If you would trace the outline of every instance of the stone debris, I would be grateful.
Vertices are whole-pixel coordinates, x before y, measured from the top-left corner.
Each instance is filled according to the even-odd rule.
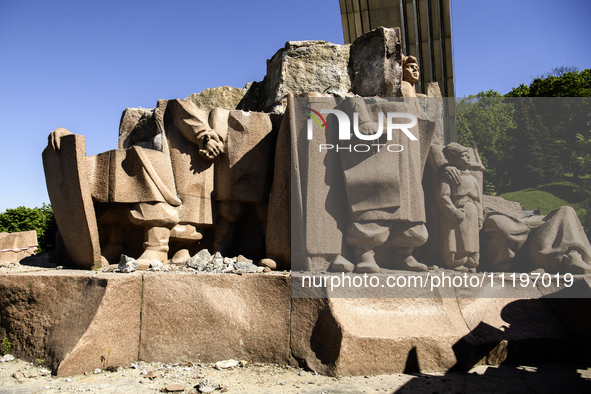
[[[156,378],[157,377],[155,373],[152,371],[150,371],[145,374],[145,377],[152,380]]]
[[[274,270],[277,269],[277,264],[274,260],[267,258],[263,258],[259,263],[259,265],[270,269],[270,270]]]
[[[194,269],[199,273],[234,273],[238,274],[249,273],[260,273],[264,271],[265,267],[260,267],[253,264],[252,260],[247,259],[243,256],[233,257],[224,257],[218,252],[212,256],[207,249],[203,249],[194,256],[187,260],[187,266]]]
[[[212,259],[211,255],[207,249],[203,249],[194,256],[188,259],[186,263],[188,267],[193,268],[199,271],[203,271],[208,264]]]
[[[150,265],[150,269],[154,271],[158,271],[162,270],[163,266],[164,266],[163,263],[156,261],[151,261]]]
[[[25,376],[20,372],[14,372],[12,376],[18,381],[21,382],[24,380]]]
[[[10,355],[11,354],[7,354],[0,358],[0,362],[7,362],[12,361],[14,360],[14,356]]]
[[[93,373],[96,374],[100,374],[102,372],[101,369],[97,369],[99,368],[95,369]]]
[[[220,361],[216,363],[216,368],[219,369],[226,369],[235,367],[239,365],[239,362],[233,359],[229,359],[229,360]]]
[[[121,374],[84,375],[84,374],[63,378],[51,376],[39,376],[39,366],[16,359],[13,363],[3,365],[0,369],[0,392],[15,392],[22,393],[45,392],[140,393],[171,392],[204,393],[242,392],[289,393],[295,392],[310,393],[349,392],[396,392],[401,391],[424,392],[465,392],[467,377],[478,373],[478,378],[484,380],[472,383],[481,387],[493,384],[494,392],[502,392],[515,391],[515,384],[520,382],[525,392],[527,382],[534,383],[540,379],[540,373],[549,373],[546,368],[543,372],[534,367],[522,366],[515,368],[515,366],[478,366],[467,374],[449,373],[436,376],[428,375],[405,375],[399,374],[374,376],[370,375],[347,377],[314,376],[313,372],[305,371],[300,368],[261,363],[249,363],[245,370],[239,369],[229,369],[217,370],[216,364],[194,363],[154,363],[136,362],[140,369],[129,365],[120,369]],[[552,372],[552,382],[544,392],[558,392],[565,387],[569,387],[571,392],[589,392],[587,383],[591,376],[591,368],[578,370],[580,377],[572,373],[574,366],[548,366]],[[143,367],[160,375],[164,373],[170,375],[166,380],[153,382],[139,377]],[[174,383],[185,388],[181,391],[172,391]],[[22,382],[13,376],[17,372],[23,374]]]
[[[205,378],[200,380],[198,385],[197,388],[198,392],[203,393],[210,393],[218,389],[219,385],[211,378]]]
[[[121,272],[125,273],[129,273],[133,272],[137,270],[139,266],[138,262],[134,259],[130,257],[123,254],[122,253],[121,258],[118,267]]]
[[[165,387],[165,391],[168,392],[178,392],[183,391],[185,390],[185,386],[181,384],[175,383],[174,384],[170,384]]]

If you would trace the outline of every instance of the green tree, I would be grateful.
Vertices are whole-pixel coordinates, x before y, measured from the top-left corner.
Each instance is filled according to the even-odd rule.
[[[0,214],[0,232],[15,232],[36,230],[38,239],[39,246],[38,251],[41,252],[53,251],[55,248],[55,235],[57,228],[51,206],[44,203],[42,207],[29,208],[22,206],[12,209],[8,209],[4,212]]]
[[[563,100],[552,100],[551,105],[547,105],[543,112],[547,119],[552,119],[550,132],[558,150],[561,149],[562,166],[564,170],[572,173],[575,180],[579,178],[581,171],[589,172],[588,166],[585,165],[586,158],[591,156],[591,146],[590,142],[591,134],[587,125],[590,100],[581,98],[591,98],[591,69],[580,71],[575,67],[560,66],[555,68],[549,73],[537,78],[528,86],[523,84],[508,93],[506,97],[534,97],[538,98],[559,97]],[[580,99],[565,99],[568,97],[577,97]]]
[[[470,96],[459,101],[456,105],[456,121],[458,137],[458,142],[463,145],[477,148],[486,169],[484,177],[486,193],[491,194],[500,189],[506,188],[509,184],[510,168],[509,164],[513,146],[511,130],[515,129],[514,109],[511,103],[497,92],[493,90],[479,93],[475,96]]]
[[[514,99],[515,116],[517,127],[510,131],[514,145],[509,162],[512,168],[510,176],[512,191],[540,185],[556,180],[562,169],[560,160],[561,154],[561,145],[555,138],[552,128],[551,116],[547,111],[549,102],[541,102],[537,99],[525,98],[521,99]]]

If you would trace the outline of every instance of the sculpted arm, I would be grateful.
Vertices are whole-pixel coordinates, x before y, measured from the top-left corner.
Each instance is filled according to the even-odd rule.
[[[466,214],[461,210],[455,207],[451,199],[451,188],[450,184],[446,181],[442,181],[439,185],[438,192],[437,196],[438,196],[442,207],[448,214],[450,216],[459,222],[463,220]]]
[[[208,126],[209,113],[206,111],[197,107],[193,102],[186,100],[174,100],[175,104],[174,113],[174,122],[177,127],[185,138],[199,146],[199,153],[203,156],[209,159],[213,159],[224,151],[224,139]]]

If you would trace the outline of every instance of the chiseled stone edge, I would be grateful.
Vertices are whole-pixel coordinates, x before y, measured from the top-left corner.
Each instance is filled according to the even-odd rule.
[[[44,360],[58,376],[70,375],[108,366],[124,365],[138,360],[167,362],[189,360],[208,362],[231,358],[286,364],[298,363],[325,375],[355,375],[404,372],[413,367],[422,372],[443,371],[476,363],[498,363],[506,360],[506,349],[489,348],[492,342],[473,328],[479,318],[501,332],[503,320],[486,319],[497,314],[489,309],[491,305],[501,314],[509,304],[530,302],[522,299],[497,299],[492,303],[476,299],[471,301],[489,306],[485,311],[474,307],[469,311],[454,298],[386,300],[360,314],[354,311],[373,301],[366,299],[291,299],[289,274],[261,274],[237,275],[219,274],[183,275],[144,273],[118,275],[64,270],[60,271],[6,274],[0,276],[1,336],[5,336],[8,327],[14,355],[29,361]],[[215,314],[232,303],[229,299],[237,300],[235,313],[242,313],[241,327],[234,338],[216,338],[216,327],[200,334],[212,336],[202,343],[190,343],[201,335],[193,331],[207,326],[208,320],[196,321],[200,313]],[[543,301],[537,297],[530,305],[542,305],[549,330],[547,335],[538,327],[534,330],[537,343],[553,346],[567,338],[572,330],[562,316],[555,316]],[[165,323],[176,324],[161,313],[174,313],[174,304],[181,308],[179,322],[185,325],[186,335],[171,336]],[[233,335],[229,323],[233,314],[228,311],[220,333]],[[526,343],[530,338],[526,332],[509,340]],[[412,308],[417,301],[430,304],[430,308]],[[420,316],[404,319],[405,313],[413,311]],[[241,342],[225,350],[228,340]],[[188,346],[201,353],[199,357],[186,350]],[[168,341],[172,348],[158,345],[159,341]],[[412,330],[419,320],[423,321],[419,330]],[[440,322],[443,315],[453,327]],[[218,303],[220,295],[229,295],[224,301]],[[196,309],[195,302],[201,303],[203,310]],[[252,310],[244,312],[244,308],[252,304]],[[167,290],[174,286],[179,287],[173,292]],[[531,316],[539,315],[540,310],[535,310]],[[182,293],[190,297],[183,300]]]

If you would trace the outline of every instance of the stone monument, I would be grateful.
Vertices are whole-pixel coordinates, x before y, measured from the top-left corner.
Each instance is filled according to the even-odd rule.
[[[394,277],[419,279],[440,276],[478,278],[484,274],[460,271],[532,271],[583,274],[591,272],[591,247],[573,211],[565,207],[550,214],[539,228],[531,230],[516,217],[519,208],[482,194],[482,164],[477,151],[454,143],[444,146],[442,98],[437,83],[427,86],[425,94],[417,94],[418,60],[401,52],[401,29],[377,28],[347,46],[317,41],[290,41],[269,60],[265,79],[240,89],[221,87],[180,99],[159,100],[154,109],[127,108],[122,115],[118,148],[88,158],[83,137],[60,128],[51,133],[43,159],[48,189],[60,233],[60,261],[88,270],[101,268],[106,272],[60,271],[15,277],[0,276],[1,335],[9,335],[21,357],[35,359],[50,356],[54,373],[64,375],[97,368],[106,349],[112,349],[112,362],[157,361],[213,362],[231,358],[302,365],[328,375],[404,372],[411,364],[421,371],[444,371],[480,362],[499,362],[506,343],[565,345],[572,331],[584,339],[586,326],[566,315],[554,316],[538,288],[513,288],[509,299],[500,289],[416,287],[416,298],[392,291],[383,299],[364,289],[361,298],[334,298],[326,286],[302,299],[293,292],[298,271],[328,278],[382,277],[396,269]],[[239,268],[221,274],[203,269],[204,259],[225,268],[238,259],[259,262],[252,275]],[[152,272],[163,264],[181,267],[195,276]],[[125,263],[134,260],[140,272],[116,267],[122,256]],[[577,287],[589,290],[586,276],[573,279]],[[510,315],[511,330],[506,329],[503,313]],[[260,273],[272,269],[292,272]],[[531,353],[526,345],[518,355]]]
[[[474,273],[479,262],[479,239],[478,235],[483,223],[482,194],[481,189],[475,177],[470,174],[471,163],[468,149],[456,143],[451,143],[443,148],[443,152],[449,163],[459,169],[461,173],[459,182],[454,182],[444,177],[440,182],[437,196],[440,208],[445,214],[447,220],[443,222],[443,247],[441,251],[443,258],[444,265],[448,268],[459,270],[470,270]]]

